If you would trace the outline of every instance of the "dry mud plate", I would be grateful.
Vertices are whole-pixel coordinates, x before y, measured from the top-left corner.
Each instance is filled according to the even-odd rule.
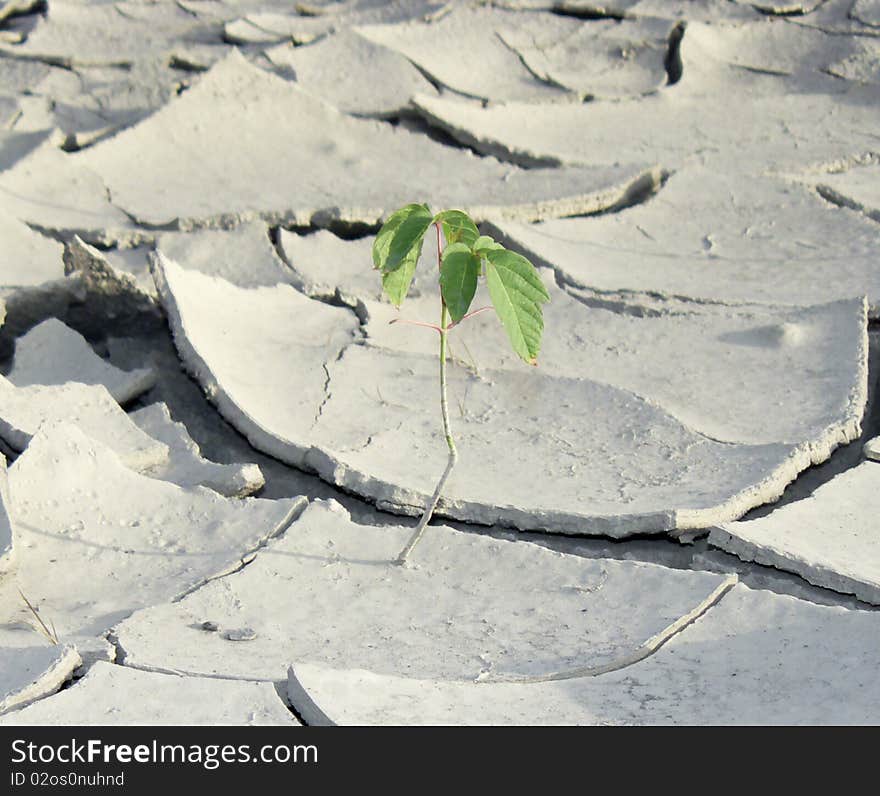
[[[800,724],[880,722],[876,669],[880,596],[880,337],[880,12],[874,0],[786,3],[621,1],[599,9],[569,2],[325,2],[128,0],[111,3],[0,1],[0,725],[251,724]],[[439,412],[438,338],[438,243],[430,229],[406,301],[399,310],[386,297],[370,251],[379,228],[403,204],[467,211],[485,235],[534,262],[545,324],[537,368],[522,363],[494,310],[468,318],[448,333],[448,403],[459,456],[426,533],[404,567],[393,564],[431,497],[448,453]],[[491,309],[493,297],[481,280],[472,307]]]

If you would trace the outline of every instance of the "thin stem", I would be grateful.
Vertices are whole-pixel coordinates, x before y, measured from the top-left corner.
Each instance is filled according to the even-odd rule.
[[[33,626],[37,631],[41,633],[54,645],[58,645],[59,641],[54,626],[52,622],[52,630],[48,628],[42,619],[37,608],[32,604],[19,588],[19,594],[30,612],[39,624],[39,628]]]
[[[443,489],[457,460],[457,452],[451,429],[448,409],[446,363],[447,356],[448,312],[445,302],[442,302],[440,329],[440,398],[443,429],[449,452],[446,468],[437,484],[431,499],[422,516],[413,534],[396,560],[396,564],[405,564],[409,555],[421,538],[438,504]],[[440,226],[437,224],[438,234],[438,264],[442,256],[442,249],[440,239]]]
[[[405,564],[408,556],[420,540],[438,504],[443,489],[457,460],[457,452],[452,434],[448,411],[446,369],[446,352],[447,332],[445,328],[447,321],[447,309],[444,304],[441,315],[440,350],[440,374],[441,410],[444,434],[449,451],[446,467],[436,487],[432,497],[419,522],[412,536],[396,560],[397,564]]]
[[[389,326],[398,323],[406,324],[420,327],[429,328],[439,333],[443,332],[438,325],[424,322],[401,318],[397,318],[389,321]]]
[[[442,253],[443,245],[442,247],[441,224],[439,223],[435,224],[437,238],[437,242],[438,256],[437,261],[438,267],[438,271],[441,270],[442,264]]]
[[[466,314],[457,322],[450,323],[446,328],[448,331],[454,328],[466,320],[488,310],[492,309],[494,308],[490,306],[486,306],[470,312]]]
[[[402,318],[396,318],[389,321],[389,325],[400,323],[431,329],[441,334],[444,328],[448,332],[455,328],[466,320],[484,312],[493,309],[491,306],[486,306],[465,314],[458,322],[449,323],[442,329],[439,325],[425,322]]]

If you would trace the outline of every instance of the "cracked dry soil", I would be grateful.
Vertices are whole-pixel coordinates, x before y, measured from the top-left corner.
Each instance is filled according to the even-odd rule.
[[[4,1],[0,17],[0,724],[856,724],[880,722],[876,661],[880,638],[880,407],[877,402],[880,288],[880,30],[870,3],[836,0],[780,6],[731,1],[619,0],[596,10],[579,3],[345,0],[296,11],[289,2]],[[540,368],[525,368],[507,353],[495,314],[480,314],[450,334],[450,402],[461,458],[409,568],[391,565],[432,490],[445,456],[435,405],[436,358],[430,333],[397,324],[371,267],[370,244],[384,217],[410,200],[467,210],[485,232],[532,259],[550,294]],[[437,277],[424,262],[404,307],[409,318],[434,319]]]

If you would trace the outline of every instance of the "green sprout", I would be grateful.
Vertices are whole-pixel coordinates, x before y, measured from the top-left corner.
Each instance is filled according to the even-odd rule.
[[[458,455],[449,420],[446,369],[448,333],[465,320],[494,307],[516,354],[526,363],[536,366],[544,327],[542,305],[551,299],[534,265],[521,255],[508,250],[488,236],[480,234],[474,221],[462,210],[447,210],[433,215],[425,204],[409,204],[392,214],[378,232],[372,250],[374,267],[381,272],[384,292],[395,307],[401,306],[410,288],[422,251],[425,236],[431,226],[436,228],[441,306],[439,325],[417,321],[404,322],[433,329],[439,334],[440,380],[440,402],[443,430],[449,452],[446,468],[412,536],[395,561],[405,565],[408,556],[420,539],[438,504],[443,489],[457,460]],[[485,278],[492,305],[470,311],[480,278]]]

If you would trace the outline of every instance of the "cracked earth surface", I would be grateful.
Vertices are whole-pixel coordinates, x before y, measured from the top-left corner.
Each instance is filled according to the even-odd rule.
[[[880,16],[874,0],[816,0],[779,4],[733,0],[620,0],[597,7],[567,0],[347,0],[301,7],[274,0],[0,0],[0,724],[827,724],[880,722],[876,661],[880,643],[880,405]],[[388,323],[401,316],[383,297],[369,254],[373,236],[386,215],[411,200],[467,210],[489,235],[534,261],[550,295],[539,369],[509,356],[495,313],[479,314],[450,334],[450,399],[461,458],[409,567],[391,564],[432,492],[446,454],[436,410],[436,340],[425,330]],[[438,284],[424,263],[402,312],[410,319],[434,321]]]

